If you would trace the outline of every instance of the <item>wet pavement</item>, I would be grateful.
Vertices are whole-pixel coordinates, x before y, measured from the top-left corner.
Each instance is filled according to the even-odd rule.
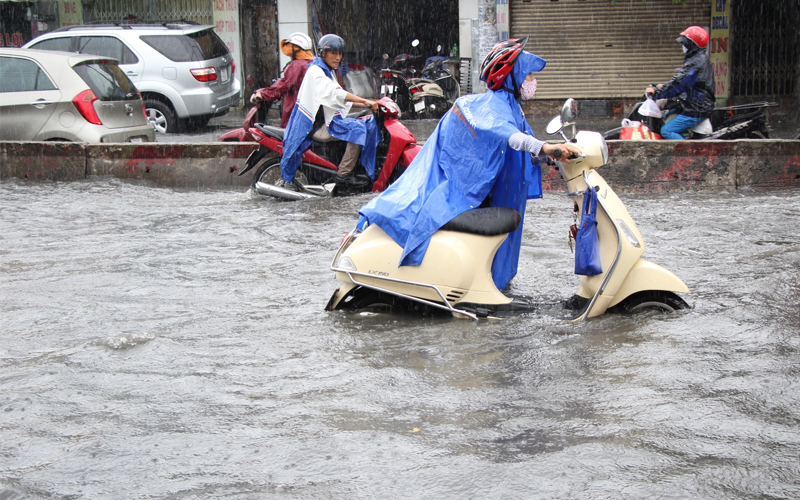
[[[687,499],[800,498],[800,246],[792,229],[800,225],[800,190],[622,195],[648,246],[645,257],[675,272],[689,285],[691,309],[674,313],[600,317],[575,326],[549,314],[529,314],[499,322],[324,312],[323,307],[337,285],[328,267],[342,236],[355,225],[357,210],[370,196],[283,203],[238,190],[171,190],[110,178],[63,183],[31,183],[15,179],[0,183],[0,489],[1,499],[259,499],[286,498]],[[509,291],[546,302],[571,296],[577,285],[567,241],[572,203],[559,192],[529,203],[519,271]]]

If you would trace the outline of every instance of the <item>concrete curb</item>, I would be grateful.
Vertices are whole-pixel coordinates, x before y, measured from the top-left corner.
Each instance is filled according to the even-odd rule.
[[[228,142],[200,143],[94,144],[15,142],[0,142],[0,179],[18,178],[39,181],[72,181],[94,176],[111,176],[124,179],[149,181],[159,186],[192,189],[248,187],[253,179],[249,173],[241,177],[236,175],[249,154],[257,147],[257,143],[232,143]],[[600,170],[610,184],[620,191],[656,191],[727,190],[749,187],[774,189],[800,187],[800,140],[740,140],[736,141],[608,141],[610,162]],[[544,189],[555,190],[564,189],[556,171],[544,171]]]

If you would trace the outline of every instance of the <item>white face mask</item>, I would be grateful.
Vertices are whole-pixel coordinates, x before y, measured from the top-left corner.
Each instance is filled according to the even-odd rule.
[[[684,45],[682,45],[682,49],[684,54],[686,54],[688,52],[688,48]]]
[[[522,85],[520,90],[521,100],[530,100],[534,97],[537,87],[537,79],[531,80],[525,80]]]

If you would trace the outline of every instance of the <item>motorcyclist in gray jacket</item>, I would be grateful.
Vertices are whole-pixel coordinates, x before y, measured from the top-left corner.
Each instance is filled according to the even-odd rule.
[[[683,65],[675,76],[664,84],[660,84],[656,87],[649,86],[645,92],[657,99],[666,99],[686,93],[686,98],[683,102],[683,108],[680,114],[663,125],[661,129],[661,134],[664,139],[684,140],[681,133],[693,127],[711,116],[715,102],[714,91],[715,87],[713,70],[706,49],[709,40],[709,36],[705,29],[698,26],[692,26],[683,31],[676,40],[683,46],[685,56]]]

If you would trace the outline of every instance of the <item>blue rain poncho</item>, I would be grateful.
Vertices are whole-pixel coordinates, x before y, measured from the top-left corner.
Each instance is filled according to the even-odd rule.
[[[286,127],[283,143],[283,153],[280,164],[283,180],[288,183],[292,181],[301,163],[303,154],[313,141],[311,134],[318,111],[323,107],[326,125],[331,136],[337,139],[361,145],[361,162],[370,178],[375,179],[375,163],[377,146],[382,139],[376,120],[372,116],[358,119],[341,116],[349,111],[350,105],[344,101],[347,93],[335,80],[331,71],[321,58],[315,57],[309,66],[298,93],[298,98]]]
[[[503,206],[516,209],[524,219],[526,199],[542,197],[541,168],[533,164],[529,153],[508,147],[509,138],[515,133],[522,132],[534,135],[514,94],[506,90],[488,90],[485,94],[462,96],[442,119],[406,172],[385,191],[360,209],[359,227],[364,227],[366,223],[378,225],[403,248],[400,265],[418,265],[422,262],[431,237],[439,228],[464,211],[478,207],[491,194],[491,206]],[[492,274],[496,287],[503,289],[516,274],[521,244],[522,224],[499,247],[492,266]],[[514,80],[518,89],[529,73],[542,71],[547,61],[523,50],[513,69]],[[505,88],[514,88],[510,74],[503,83]]]

